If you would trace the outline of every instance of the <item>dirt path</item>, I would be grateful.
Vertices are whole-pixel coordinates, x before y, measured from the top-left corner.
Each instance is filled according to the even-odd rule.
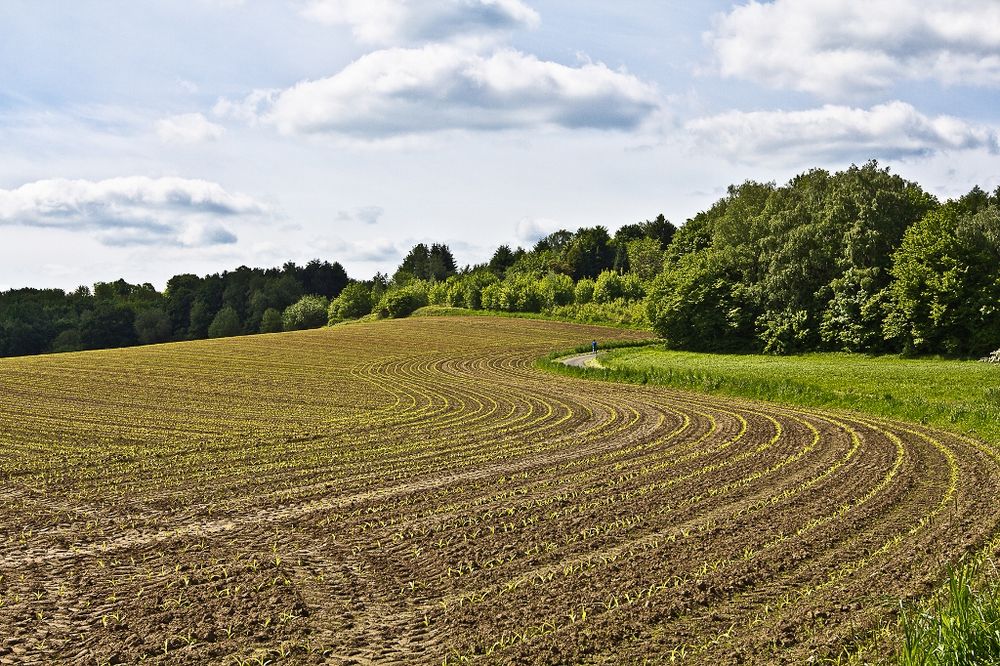
[[[597,359],[597,352],[589,352],[561,358],[560,357],[559,362],[569,366],[582,368],[586,367]]]

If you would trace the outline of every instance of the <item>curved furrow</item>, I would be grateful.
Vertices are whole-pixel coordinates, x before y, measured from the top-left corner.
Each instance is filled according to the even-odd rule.
[[[533,320],[448,317],[341,326],[315,331],[37,358],[0,360],[0,635],[0,663],[244,663],[254,659],[276,663],[634,663],[676,660],[692,664],[800,663],[835,655],[893,619],[899,600],[926,594],[961,555],[1000,544],[1000,511],[991,495],[1000,482],[997,450],[973,439],[878,419],[697,395],[663,388],[593,382],[540,372],[532,363],[544,353],[595,339],[641,337],[627,332]]]

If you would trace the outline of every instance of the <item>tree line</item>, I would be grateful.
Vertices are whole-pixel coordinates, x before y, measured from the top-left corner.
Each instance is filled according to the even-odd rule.
[[[106,348],[287,330],[315,325],[315,320],[303,320],[301,308],[291,308],[307,294],[320,301],[338,296],[349,281],[344,268],[338,263],[315,260],[302,267],[290,262],[279,269],[253,269],[246,267],[202,277],[191,274],[176,275],[168,280],[165,291],[159,292],[150,284],[131,284],[123,280],[96,283],[92,288],[80,287],[71,292],[55,289],[15,289],[0,293],[0,355],[7,356]],[[318,325],[326,324],[326,304],[324,300],[322,321]]]
[[[989,194],[977,186],[962,197],[942,202],[917,185],[872,162],[834,173],[815,168],[782,185],[750,181],[729,187],[725,196],[678,228],[663,217],[621,227],[612,234],[604,226],[555,231],[528,248],[500,246],[486,263],[459,268],[447,244],[414,245],[392,276],[379,274],[365,281],[349,279],[341,265],[316,260],[303,267],[290,263],[279,269],[240,269],[210,276],[179,275],[171,279],[162,295],[149,285],[102,283],[68,293],[57,290],[15,290],[0,294],[0,355],[26,354],[310,328],[365,317],[403,317],[427,305],[497,311],[541,313],[570,320],[651,328],[676,349],[784,354],[821,350],[978,356],[1000,347],[1000,188]]]

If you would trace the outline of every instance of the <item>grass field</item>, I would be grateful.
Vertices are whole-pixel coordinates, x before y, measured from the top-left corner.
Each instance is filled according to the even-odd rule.
[[[932,359],[905,359],[897,357],[868,357],[856,354],[831,353],[784,357],[759,355],[734,355],[681,352],[647,348],[614,350],[602,356],[602,364],[610,368],[648,374],[649,381],[677,387],[813,407],[841,408],[958,430],[1000,444],[1000,365],[976,362]]]
[[[969,552],[998,547],[1000,463],[995,449],[957,434],[870,418],[697,395],[664,387],[601,383],[538,371],[536,357],[586,342],[638,339],[640,333],[540,320],[458,316],[352,324],[322,330],[0,361],[0,664],[585,663],[797,664],[833,658],[895,619],[901,601],[933,591],[949,565]]]

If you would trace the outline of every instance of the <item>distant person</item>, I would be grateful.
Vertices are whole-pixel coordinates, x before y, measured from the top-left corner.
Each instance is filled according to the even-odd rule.
[[[592,340],[592,353],[597,353],[597,343],[595,339],[593,342]]]

